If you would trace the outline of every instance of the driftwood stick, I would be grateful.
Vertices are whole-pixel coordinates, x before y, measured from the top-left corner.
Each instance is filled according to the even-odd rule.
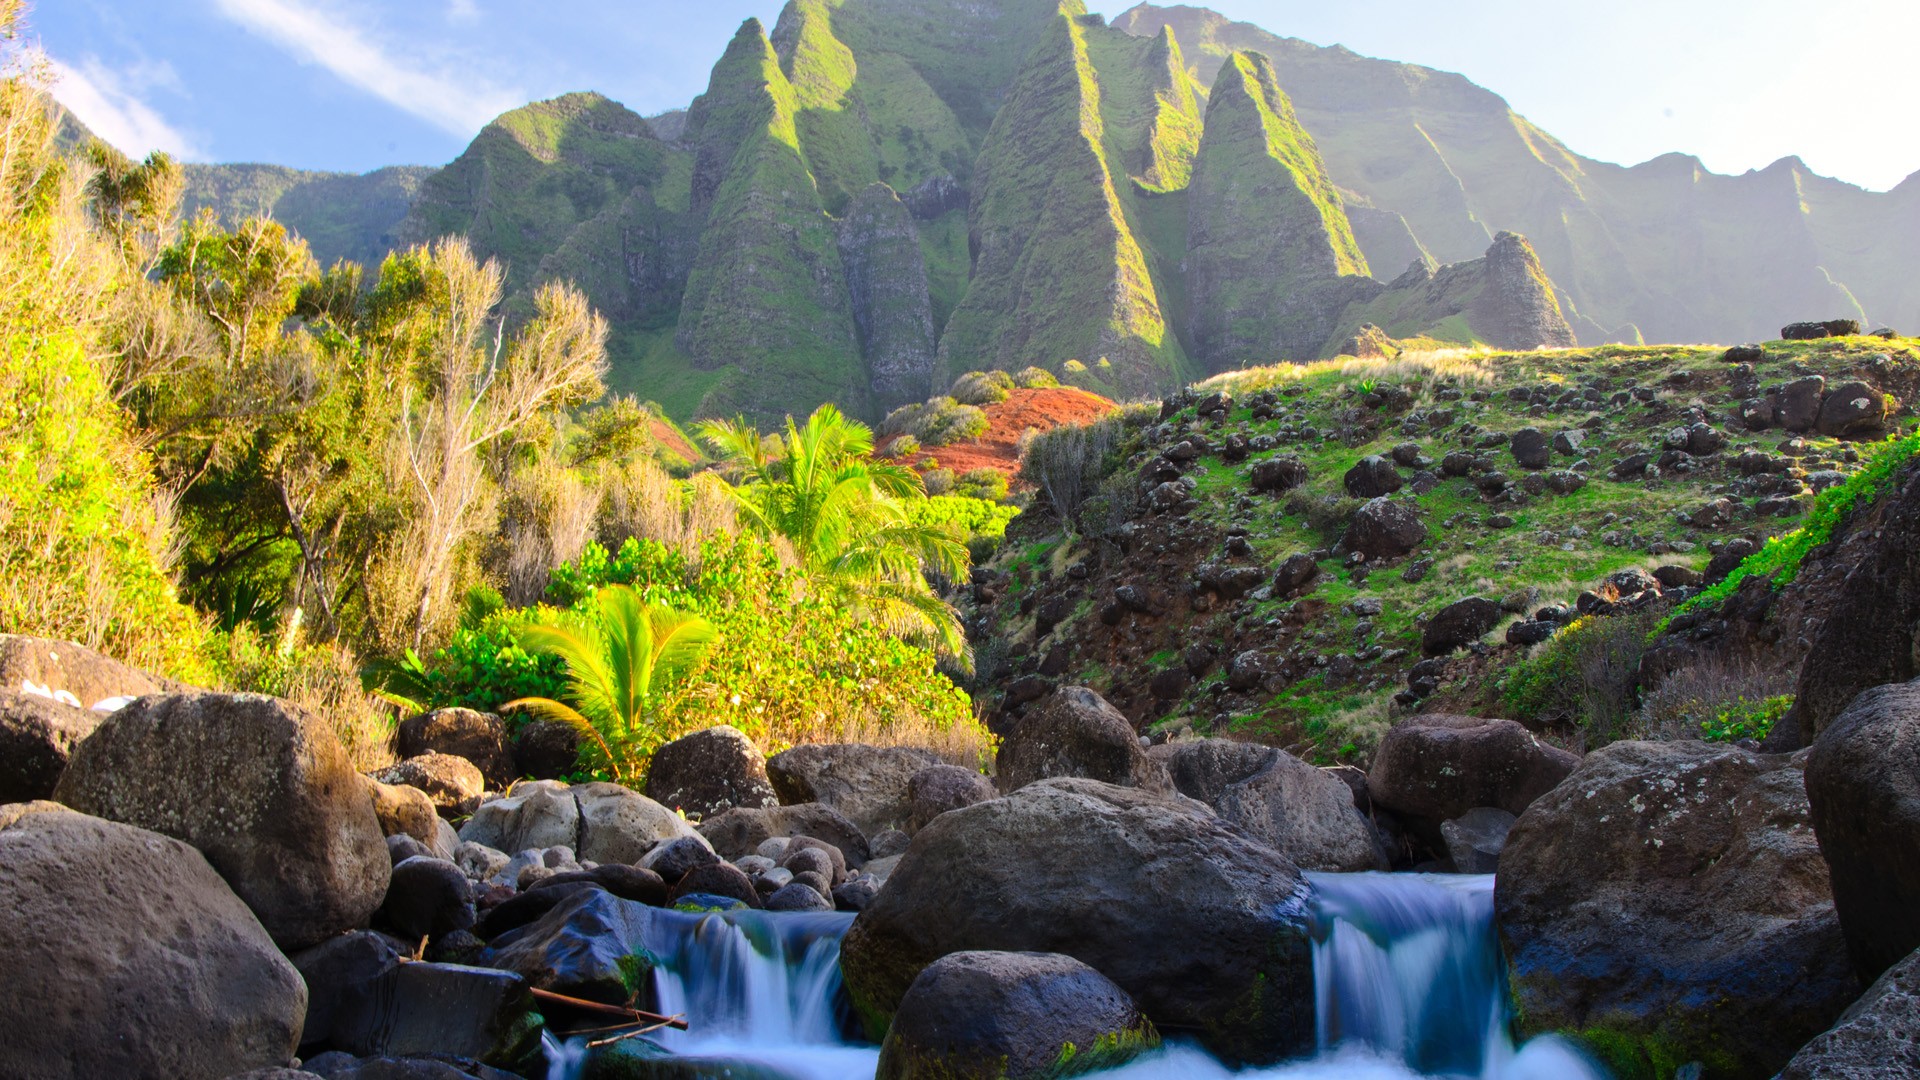
[[[650,1033],[664,1027],[670,1026],[670,1022],[655,1024],[635,1030],[601,1039],[589,1041],[586,1046],[590,1049],[596,1048]]]
[[[686,1030],[688,1025],[683,1016],[669,1017],[623,1006],[612,1005],[568,996],[533,987],[530,991],[538,1001],[554,1003],[602,1015],[633,1019],[638,1022],[674,1027],[679,1030]]]

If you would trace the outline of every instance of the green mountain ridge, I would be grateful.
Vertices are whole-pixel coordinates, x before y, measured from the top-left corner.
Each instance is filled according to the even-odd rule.
[[[1920,224],[1920,181],[1881,196],[1811,174],[1793,159],[1742,177],[1716,176],[1677,154],[1628,169],[1580,158],[1466,78],[1287,39],[1199,8],[1137,6],[1109,24],[1076,0],[789,0],[770,34],[756,19],[743,24],[693,105],[648,120],[597,94],[573,94],[504,113],[446,168],[340,177],[250,166],[194,167],[191,200],[231,215],[266,209],[309,238],[319,256],[373,259],[389,247],[458,232],[506,265],[516,313],[543,280],[575,280],[612,322],[613,388],[658,402],[675,417],[742,413],[764,422],[829,401],[871,419],[972,369],[1044,367],[1105,393],[1146,397],[1207,373],[1340,352],[1363,331],[1426,343],[1524,348],[1610,341],[1767,338],[1783,322],[1812,316],[1920,320],[1920,276],[1884,237]]]

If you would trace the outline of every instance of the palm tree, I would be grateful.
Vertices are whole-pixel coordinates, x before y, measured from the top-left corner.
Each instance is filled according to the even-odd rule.
[[[930,642],[965,662],[965,638],[956,614],[935,593],[924,574],[930,572],[961,579],[969,569],[969,557],[962,540],[946,527],[913,524],[899,500],[925,495],[920,477],[908,465],[870,460],[874,440],[871,429],[825,403],[800,426],[789,416],[784,436],[762,436],[742,419],[704,421],[696,430],[736,482],[735,495],[748,524],[764,534],[783,538],[793,547],[808,578],[900,636]]]
[[[597,624],[580,631],[553,625],[534,625],[521,631],[520,644],[530,651],[559,655],[566,663],[570,705],[547,698],[531,697],[508,702],[502,709],[523,709],[540,718],[564,721],[592,739],[606,757],[616,780],[624,779],[621,764],[650,749],[660,735],[649,720],[653,702],[692,671],[718,636],[715,627],[706,620],[658,603],[645,603],[632,587],[612,584],[596,592]]]

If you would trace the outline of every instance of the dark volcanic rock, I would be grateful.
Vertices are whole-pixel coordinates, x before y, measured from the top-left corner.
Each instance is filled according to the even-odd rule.
[[[1343,485],[1348,494],[1357,498],[1368,499],[1394,494],[1403,486],[1403,481],[1393,463],[1387,458],[1376,455],[1363,458],[1346,473],[1343,479]]]
[[[103,715],[39,695],[0,690],[0,804],[49,798],[75,747],[97,727]]]
[[[428,752],[402,761],[372,774],[374,779],[386,784],[411,786],[425,793],[442,816],[452,817],[469,814],[476,809],[485,790],[485,780],[481,770],[466,758],[435,752]]]
[[[928,751],[904,747],[882,747],[853,744],[817,744],[794,747],[767,760],[767,772],[782,804],[818,803],[833,807],[869,835],[905,825],[912,814],[907,785],[914,774],[930,765],[939,764],[939,759]]]
[[[1445,606],[1428,621],[1422,636],[1423,652],[1429,656],[1444,655],[1476,642],[1494,629],[1505,615],[1497,601],[1477,596],[1463,599]]]
[[[645,989],[650,972],[646,964],[633,962],[647,952],[647,931],[658,909],[618,898],[603,890],[584,885],[566,895],[535,921],[497,937],[481,961],[484,966],[516,972],[537,988],[612,1004],[623,1004],[634,993]]]
[[[1146,754],[1130,721],[1095,692],[1083,687],[1063,687],[1032,708],[1003,743],[998,754],[996,783],[1002,791],[1011,791],[1050,777],[1080,777],[1169,795],[1173,789],[1164,769]]]
[[[1806,786],[1819,845],[1832,874],[1834,901],[1856,972],[1867,983],[1920,947],[1920,682],[1876,687],[1860,695],[1816,739],[1806,771]]]
[[[1313,1048],[1315,1012],[1308,914],[1311,885],[1282,857],[1196,805],[1082,779],[1050,779],[939,818],[921,832],[874,902],[856,921],[842,946],[842,968],[858,1011],[876,1023],[892,1016],[918,974],[942,956],[966,950],[1061,952],[1089,964],[1129,992],[1158,1024],[1192,1031],[1209,1049],[1231,1061],[1273,1062]]]
[[[1352,788],[1343,779],[1276,748],[1217,739],[1171,743],[1153,749],[1153,756],[1164,763],[1179,793],[1208,804],[1220,815],[1306,870],[1341,872],[1384,868],[1370,824],[1356,807]]]
[[[1274,592],[1277,597],[1289,597],[1299,592],[1318,577],[1320,572],[1318,565],[1310,554],[1296,553],[1283,560],[1276,572],[1273,583]]]
[[[975,770],[945,764],[928,767],[915,774],[909,781],[909,796],[912,808],[908,831],[916,832],[940,814],[965,807],[994,797],[996,793],[992,782]]]
[[[0,805],[0,959],[8,986],[0,1000],[0,1076],[54,1080],[95,1080],[112,1077],[216,1077],[291,1059],[308,1002],[305,984],[256,919],[199,852],[179,841],[147,830],[82,815],[48,802]]]
[[[1529,469],[1544,469],[1552,463],[1552,447],[1547,435],[1539,429],[1528,427],[1514,433],[1510,446],[1511,453],[1518,464]]]
[[[1048,1080],[1117,1066],[1160,1042],[1157,1033],[1125,991],[1085,963],[1059,954],[969,951],[950,953],[920,972],[900,1003],[883,1045],[876,1078],[885,1080]]]
[[[1620,1075],[1648,1075],[1675,1062],[1701,1061],[1708,1079],[1773,1076],[1805,1042],[1828,1027],[1859,989],[1845,957],[1827,876],[1810,824],[1800,770],[1789,758],[1694,742],[1620,742],[1592,753],[1568,781],[1533,804],[1514,827],[1500,856],[1495,918],[1512,970],[1513,991],[1523,1032],[1580,1031]]]
[[[1433,822],[1459,817],[1475,807],[1495,807],[1519,815],[1528,805],[1564,780],[1579,763],[1577,755],[1545,744],[1515,721],[1425,713],[1400,722],[1383,738],[1368,776],[1370,793],[1378,805]]]
[[[1257,462],[1252,466],[1250,479],[1254,490],[1265,492],[1279,492],[1293,489],[1305,483],[1308,477],[1308,470],[1302,462],[1295,458],[1271,458]]]
[[[833,808],[820,804],[801,804],[762,810],[739,808],[725,812],[700,824],[700,832],[723,857],[732,858],[753,854],[764,841],[772,838],[810,836],[831,844],[843,852],[849,866],[863,867],[870,856],[867,839],[858,827]]]
[[[1394,558],[1408,554],[1427,538],[1428,531],[1416,504],[1382,497],[1370,500],[1357,510],[1344,535],[1343,543],[1347,549],[1361,553],[1370,560]]]
[[[778,805],[778,798],[768,778],[764,756],[745,734],[724,724],[693,733],[662,746],[651,758],[646,783],[646,795],[667,807],[684,811],[690,817],[699,820],[737,806],[765,808]]]
[[[578,762],[580,746],[580,733],[570,725],[559,721],[534,721],[524,725],[514,738],[514,755],[518,774],[537,779],[554,779],[573,772]]]
[[[365,787],[328,724],[283,701],[256,695],[202,694],[147,696],[112,715],[77,749],[56,790],[56,799],[80,811],[165,833],[199,848],[285,950],[307,946],[343,929],[364,925],[386,891],[391,869],[383,834]]]
[[[1780,333],[1783,340],[1813,340],[1830,337],[1856,335],[1860,333],[1861,327],[1857,320],[1847,319],[1813,322],[1799,322],[1791,323],[1782,328]]]
[[[1884,431],[1887,411],[1886,395],[1870,384],[1856,380],[1840,384],[1826,393],[1814,426],[1820,434],[1832,437],[1855,439],[1877,436]]]
[[[1778,1080],[1901,1080],[1920,1075],[1920,992],[1920,954],[1911,954],[1880,977],[1841,1016],[1833,1028],[1807,1043],[1780,1074]]]
[[[397,729],[398,755],[404,759],[430,753],[446,754],[464,758],[478,768],[487,787],[496,790],[505,789],[519,774],[506,726],[499,716],[462,708],[446,708],[412,717],[402,722]]]

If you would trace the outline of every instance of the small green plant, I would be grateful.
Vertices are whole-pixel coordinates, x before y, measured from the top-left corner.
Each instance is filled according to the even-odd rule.
[[[997,470],[983,467],[961,474],[955,478],[953,490],[954,495],[992,502],[997,502],[1006,498],[1009,491],[1009,481],[1005,474]]]
[[[1791,709],[1795,700],[1794,695],[1788,694],[1755,700],[1742,698],[1726,703],[1700,724],[1703,739],[1707,741],[1730,742],[1746,739],[1757,741],[1764,740],[1771,731],[1775,723]]]

